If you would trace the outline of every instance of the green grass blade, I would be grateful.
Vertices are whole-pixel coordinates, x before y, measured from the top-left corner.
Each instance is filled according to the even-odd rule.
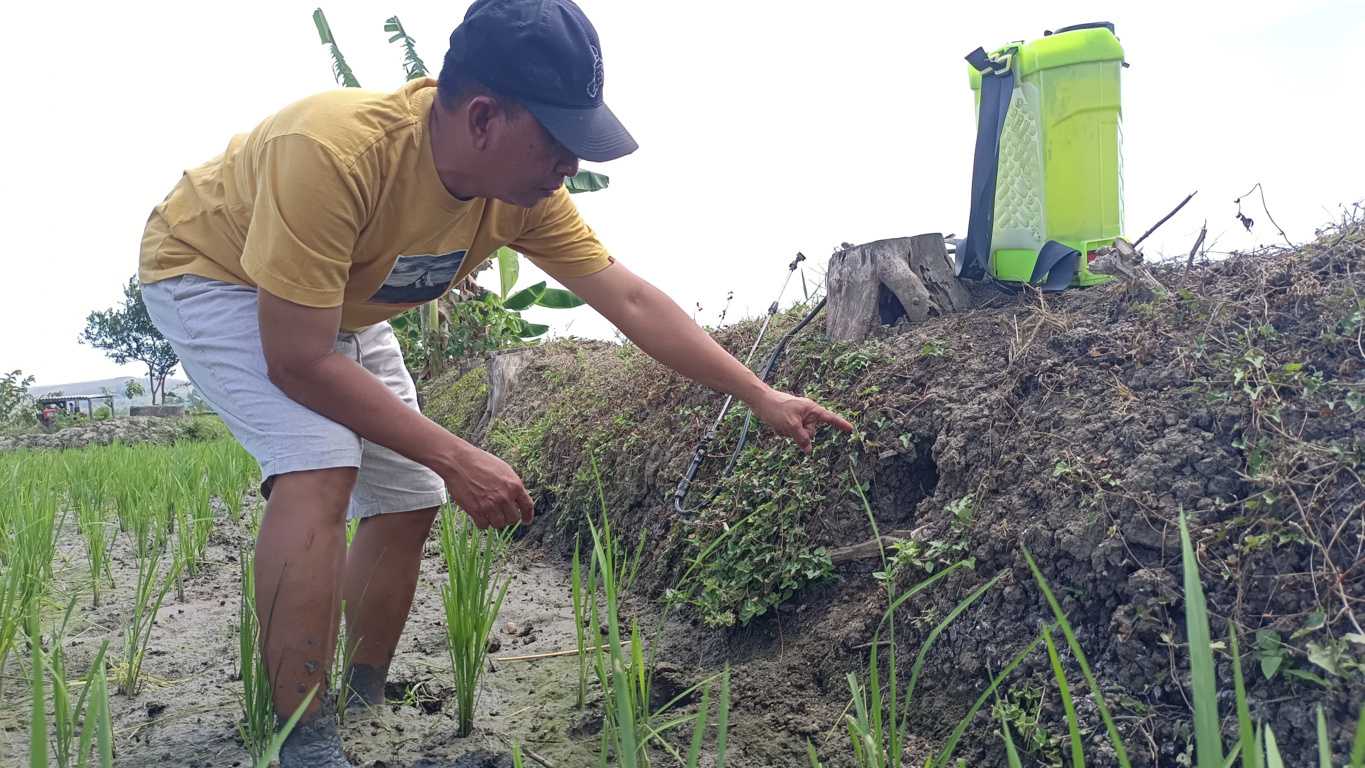
[[[1121,768],[1131,768],[1131,763],[1097,681],[1090,667],[1071,626],[1046,580],[1028,550],[1024,548],[1023,553],[1029,567],[1054,614],[1090,688],[1091,696],[1099,711],[1114,750],[1116,759]]]
[[[715,768],[724,768],[726,764],[727,752],[728,727],[731,703],[730,690],[730,672],[728,667],[721,679],[717,715],[715,757]]]
[[[1365,768],[1365,706],[1362,706],[1359,714],[1357,726],[1350,757],[1350,768]]]
[[[92,694],[92,706],[97,711],[89,716],[94,719],[95,725],[97,751],[101,768],[113,768],[113,731],[111,713],[109,705],[107,674],[107,656],[103,648],[95,666],[95,673],[91,680],[94,687]]]
[[[78,747],[78,768],[83,768],[87,764],[95,733],[101,727],[103,718],[108,717],[107,708],[107,695],[101,700],[100,689],[97,685],[96,677],[102,682],[105,671],[105,656],[110,642],[106,639],[102,642],[86,675],[81,696],[81,700],[85,706]]]
[[[824,768],[814,747],[808,739],[806,742],[806,749],[809,762],[811,768]]]
[[[1265,755],[1267,768],[1284,768],[1283,760],[1279,752],[1277,742],[1271,728],[1268,726],[1265,727]]]
[[[880,665],[878,651],[878,645],[875,641],[870,650],[869,659],[868,692],[869,696],[870,734],[877,745],[878,754],[886,754],[888,747],[885,737],[886,732],[883,717],[883,711],[882,688],[880,676]]]
[[[953,564],[942,570],[938,573],[916,584],[899,595],[888,606],[884,612],[881,620],[883,624],[888,620],[901,605],[917,594],[927,589],[957,570],[968,566],[968,561],[963,560]]]
[[[1221,768],[1224,760],[1217,702],[1217,692],[1214,676],[1214,666],[1206,601],[1202,587],[1185,517],[1182,512],[1180,519],[1184,581],[1186,630],[1190,656],[1192,690],[1193,694],[1197,763],[1200,768]]]
[[[1318,704],[1316,713],[1318,753],[1319,759],[1319,768],[1332,768],[1331,751],[1325,716],[1322,706]]]
[[[1084,768],[1085,764],[1078,719],[1068,682],[1058,654],[1050,625],[1043,628],[1043,635],[1047,648],[1050,662],[1058,687],[1066,716],[1073,768]]]
[[[1250,715],[1240,657],[1239,641],[1233,623],[1229,620],[1229,647],[1232,654],[1236,708],[1239,728],[1239,748],[1241,753],[1243,768],[1260,768],[1253,726]]]
[[[29,768],[47,768],[48,764],[46,706],[46,700],[44,680],[45,668],[40,637],[37,604],[30,605],[29,626],[28,631],[31,650],[31,686],[30,691],[32,704],[30,725]]]
[[[711,690],[711,686],[707,685],[703,690],[695,718],[695,723],[686,764],[690,768],[695,768],[699,763],[700,756],[706,728],[709,723],[709,713]]]
[[[999,710],[999,716],[1000,726],[1003,740],[1004,740],[1009,768],[1022,768],[1022,764],[1019,757],[1016,747],[1010,734],[1009,726],[1005,719],[1003,710]],[[998,691],[995,699],[999,702]]]

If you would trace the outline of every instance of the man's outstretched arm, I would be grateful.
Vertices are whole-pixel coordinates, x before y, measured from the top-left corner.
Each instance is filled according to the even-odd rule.
[[[803,451],[809,452],[814,431],[824,423],[848,433],[853,426],[841,417],[811,401],[773,389],[717,343],[668,296],[618,262],[590,276],[564,279],[564,284],[605,317],[650,356],[692,380],[736,397],[747,404],[758,417],[779,433],[794,440]]]

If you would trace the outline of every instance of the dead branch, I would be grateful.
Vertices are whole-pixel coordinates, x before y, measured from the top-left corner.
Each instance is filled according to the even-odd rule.
[[[1205,220],[1202,226],[1199,234],[1189,253],[1185,270],[1186,274],[1193,268],[1194,260],[1205,240],[1207,233],[1207,220]]]
[[[921,527],[913,530],[901,529],[891,531],[879,537],[856,544],[836,549],[830,552],[831,562],[836,566],[846,562],[880,556],[884,548],[902,540],[918,540],[923,538],[926,527]]]
[[[1197,194],[1197,190],[1190,194],[1173,209],[1158,221],[1131,245],[1136,248],[1162,225],[1177,213]]]

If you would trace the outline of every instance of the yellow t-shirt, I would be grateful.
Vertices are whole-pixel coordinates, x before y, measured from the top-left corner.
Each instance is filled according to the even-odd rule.
[[[391,93],[342,88],[303,99],[262,122],[251,133],[234,137],[223,154],[185,173],[168,197],[151,214],[142,241],[139,276],[144,284],[187,273],[259,288],[298,304],[314,307],[342,307],[342,329],[353,330],[377,323],[439,296],[507,244],[555,278],[586,276],[607,267],[612,261],[563,188],[531,209],[482,198],[462,201],[449,194],[436,173],[427,118],[437,91],[435,81],[422,78]]]

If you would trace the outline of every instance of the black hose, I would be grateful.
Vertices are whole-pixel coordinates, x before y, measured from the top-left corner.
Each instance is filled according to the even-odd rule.
[[[716,436],[716,430],[712,427],[701,439],[694,450],[692,462],[680,482],[674,496],[675,511],[685,516],[694,514],[711,505],[720,489],[717,485],[701,504],[689,510],[683,506],[690,485],[704,460],[706,449]],[[780,338],[768,356],[759,374],[761,381],[767,382],[788,342],[811,322],[826,305],[826,299],[822,298],[801,321]],[[744,424],[738,441],[718,479],[727,476],[733,469],[747,441],[753,415],[751,410],[746,413]]]

